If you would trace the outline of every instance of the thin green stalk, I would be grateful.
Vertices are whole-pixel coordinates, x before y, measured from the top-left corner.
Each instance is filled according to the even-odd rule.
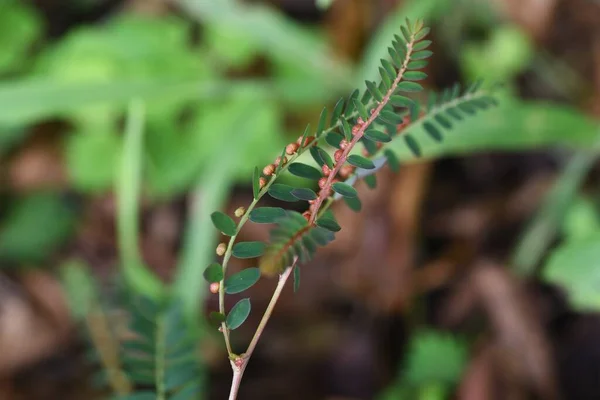
[[[121,268],[126,281],[137,292],[158,301],[165,295],[165,287],[158,277],[144,265],[138,247],[138,207],[140,194],[141,181],[144,123],[145,116],[143,103],[138,100],[133,100],[130,105],[126,125],[122,159],[116,185],[117,209],[117,234],[119,246]]]
[[[579,151],[567,164],[554,186],[544,200],[543,203],[520,239],[512,257],[512,265],[515,272],[521,276],[528,276],[534,274],[543,256],[555,237],[560,223],[563,219],[569,205],[572,201],[590,169],[594,165],[600,154],[600,138],[589,151]]]

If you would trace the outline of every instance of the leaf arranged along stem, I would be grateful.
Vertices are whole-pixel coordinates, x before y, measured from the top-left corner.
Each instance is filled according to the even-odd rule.
[[[353,184],[360,178],[364,178],[369,187],[375,187],[376,181],[374,173],[386,163],[395,171],[400,167],[396,155],[384,146],[401,133],[405,144],[416,157],[421,155],[420,136],[410,132],[412,125],[421,124],[426,135],[438,142],[461,121],[480,111],[497,105],[495,98],[475,84],[462,91],[458,85],[438,95],[430,95],[426,108],[409,96],[424,89],[419,82],[428,76],[420,70],[425,67],[432,52],[427,49],[432,42],[424,39],[429,31],[420,20],[412,24],[409,20],[401,29],[401,35],[396,35],[388,52],[391,58],[382,60],[380,69],[381,82],[365,81],[366,90],[362,94],[357,90],[337,101],[330,113],[326,107],[321,111],[316,130],[312,132],[309,124],[295,143],[288,144],[274,162],[261,169],[255,168],[252,179],[253,200],[236,225],[232,218],[221,213],[213,214],[213,223],[224,234],[230,236],[229,242],[218,245],[217,254],[224,257],[221,264],[212,264],[205,272],[206,279],[213,284],[219,283],[219,312],[215,314],[226,343],[230,359],[239,380],[283,287],[293,267],[294,289],[298,290],[300,280],[299,265],[310,260],[318,248],[330,242],[341,228],[328,208],[334,200],[341,197],[352,210],[359,212],[362,206]],[[229,338],[230,330],[238,328],[246,319],[250,311],[250,299],[241,300],[225,317],[225,294],[240,293],[250,288],[259,278],[258,270],[264,276],[280,275],[277,287],[247,352],[240,356],[233,353]],[[260,242],[237,242],[237,235],[248,220],[262,224],[275,224],[268,245]],[[256,207],[265,194],[284,202],[309,201],[308,210],[302,214],[277,207]],[[226,272],[231,256],[239,258],[260,258],[258,268],[250,268],[228,278]],[[296,176],[318,182],[319,191],[276,183],[277,178],[287,171]],[[296,161],[307,150],[319,168]],[[362,155],[352,153],[358,143],[363,145]],[[334,148],[333,156],[323,147],[325,143]]]

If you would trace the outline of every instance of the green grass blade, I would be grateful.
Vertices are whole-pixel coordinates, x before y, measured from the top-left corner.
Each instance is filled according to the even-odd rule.
[[[156,300],[160,300],[166,291],[164,285],[153,272],[146,268],[141,258],[138,247],[138,208],[141,183],[142,157],[144,126],[144,106],[138,99],[130,103],[124,141],[124,149],[119,174],[116,185],[117,209],[117,231],[121,269],[127,283],[138,293]]]

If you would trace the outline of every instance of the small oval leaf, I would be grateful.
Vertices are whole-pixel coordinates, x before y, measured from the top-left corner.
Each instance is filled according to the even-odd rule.
[[[411,152],[415,157],[420,157],[422,154],[421,149],[417,141],[410,135],[406,135],[405,137],[404,135],[405,142],[407,146]]]
[[[265,224],[274,223],[280,218],[284,217],[286,214],[284,209],[279,207],[261,207],[255,209],[251,211],[249,215],[249,219],[253,222],[261,224]]]
[[[293,196],[299,199],[299,200],[303,200],[308,201],[316,199],[317,197],[316,193],[312,190],[307,188],[296,188],[291,192]]]
[[[251,310],[250,298],[246,298],[241,300],[233,306],[226,318],[226,324],[230,330],[234,330],[240,327],[245,321],[249,315]]]
[[[255,284],[259,280],[260,276],[260,270],[254,267],[252,268],[247,268],[231,276],[225,280],[225,293],[230,294],[234,294],[242,292],[246,290]]]
[[[355,155],[350,155],[347,159],[348,163],[359,168],[368,169],[372,169],[376,168],[372,161],[366,158],[359,155],[353,154]]]
[[[203,274],[204,278],[210,283],[220,282],[223,278],[223,270],[221,265],[217,263],[213,263],[206,268]]]
[[[337,182],[332,185],[332,189],[339,194],[345,197],[357,197],[358,195],[356,190],[351,186],[347,184],[341,182]]]
[[[314,167],[302,163],[296,162],[291,164],[288,168],[289,172],[294,175],[303,178],[314,180],[319,180],[322,176],[321,171],[320,171]],[[331,136],[330,133],[327,137]]]
[[[391,137],[387,134],[383,132],[374,129],[370,129],[365,132],[364,136],[368,139],[377,142],[382,142],[386,143],[391,141]]]
[[[423,87],[419,84],[415,82],[405,81],[403,81],[397,84],[397,90],[405,92],[418,92],[423,90]]]
[[[398,172],[400,167],[400,164],[398,159],[394,152],[388,149],[384,151],[384,154],[387,160],[387,162],[390,168],[393,172]]]
[[[253,258],[261,256],[264,252],[265,248],[265,244],[256,240],[251,242],[241,242],[237,243],[233,246],[232,253],[236,258]]]
[[[209,315],[209,319],[212,325],[216,327],[220,326],[222,324],[221,323],[225,322],[226,316],[222,313],[212,311]]]
[[[433,52],[429,50],[423,50],[413,53],[411,56],[411,60],[421,60],[426,59],[432,56],[433,54]]]
[[[341,228],[337,222],[334,218],[326,217],[321,217],[316,221],[316,225],[323,228],[333,232],[337,232],[341,230]]]
[[[291,193],[294,188],[288,185],[275,183],[269,187],[268,193],[272,197],[279,200],[289,202],[293,202],[298,201]]]
[[[390,99],[391,103],[395,106],[400,107],[406,107],[408,108],[413,106],[415,102],[411,99],[407,97],[399,95],[392,95]]]
[[[364,178],[365,183],[367,184],[369,188],[373,189],[376,187],[377,183],[376,175],[372,174],[374,175],[369,175]]]
[[[426,131],[428,135],[438,142],[442,142],[443,136],[440,130],[433,124],[429,122],[426,122],[422,124],[425,131]]]
[[[349,208],[355,212],[360,212],[362,208],[362,204],[359,198],[357,197],[355,198],[343,197],[344,202],[348,205]]]
[[[233,236],[236,234],[237,228],[236,224],[232,218],[222,212],[216,211],[211,214],[211,219],[215,227],[224,234],[229,236]]]

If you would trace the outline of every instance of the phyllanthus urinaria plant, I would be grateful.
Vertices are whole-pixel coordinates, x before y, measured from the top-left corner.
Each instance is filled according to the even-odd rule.
[[[219,296],[219,310],[211,313],[210,317],[222,332],[233,371],[230,399],[236,398],[244,371],[288,279],[293,275],[294,291],[298,290],[300,279],[300,265],[309,261],[320,246],[327,245],[341,228],[329,208],[335,200],[342,198],[353,211],[360,211],[361,203],[353,184],[359,179],[364,179],[370,188],[376,185],[375,171],[386,163],[395,171],[400,165],[395,154],[384,145],[400,135],[415,158],[421,156],[421,145],[412,128],[421,125],[421,132],[438,142],[442,141],[444,132],[452,129],[453,125],[482,110],[496,105],[497,101],[477,83],[462,91],[458,84],[438,95],[430,95],[425,107],[405,95],[424,90],[418,82],[428,76],[421,71],[428,63],[430,41],[425,39],[430,30],[420,20],[412,23],[408,19],[388,50],[390,58],[381,60],[380,83],[366,81],[366,90],[360,97],[358,89],[337,102],[329,116],[327,108],[323,108],[315,132],[308,126],[296,142],[288,144],[274,162],[260,170],[255,168],[252,181],[254,200],[247,208],[239,207],[234,214],[238,221],[220,211],[210,215],[215,227],[230,239],[217,245],[216,252],[223,262],[211,264],[203,274],[210,284],[210,291]],[[278,278],[276,288],[252,339],[246,351],[240,354],[232,352],[230,333],[243,324],[251,310],[250,298],[242,299],[227,312],[225,300],[227,294],[241,293],[256,283],[261,276]],[[269,243],[237,241],[237,235],[248,220],[254,223],[276,225],[271,231]],[[277,207],[256,207],[265,194],[285,202],[308,201],[307,211],[301,213]],[[275,182],[286,171],[296,176],[317,181],[318,191],[307,188],[298,188]],[[238,258],[260,258],[258,267],[245,269],[237,274],[227,276],[227,267],[232,256]],[[320,169],[295,160],[308,151]]]

